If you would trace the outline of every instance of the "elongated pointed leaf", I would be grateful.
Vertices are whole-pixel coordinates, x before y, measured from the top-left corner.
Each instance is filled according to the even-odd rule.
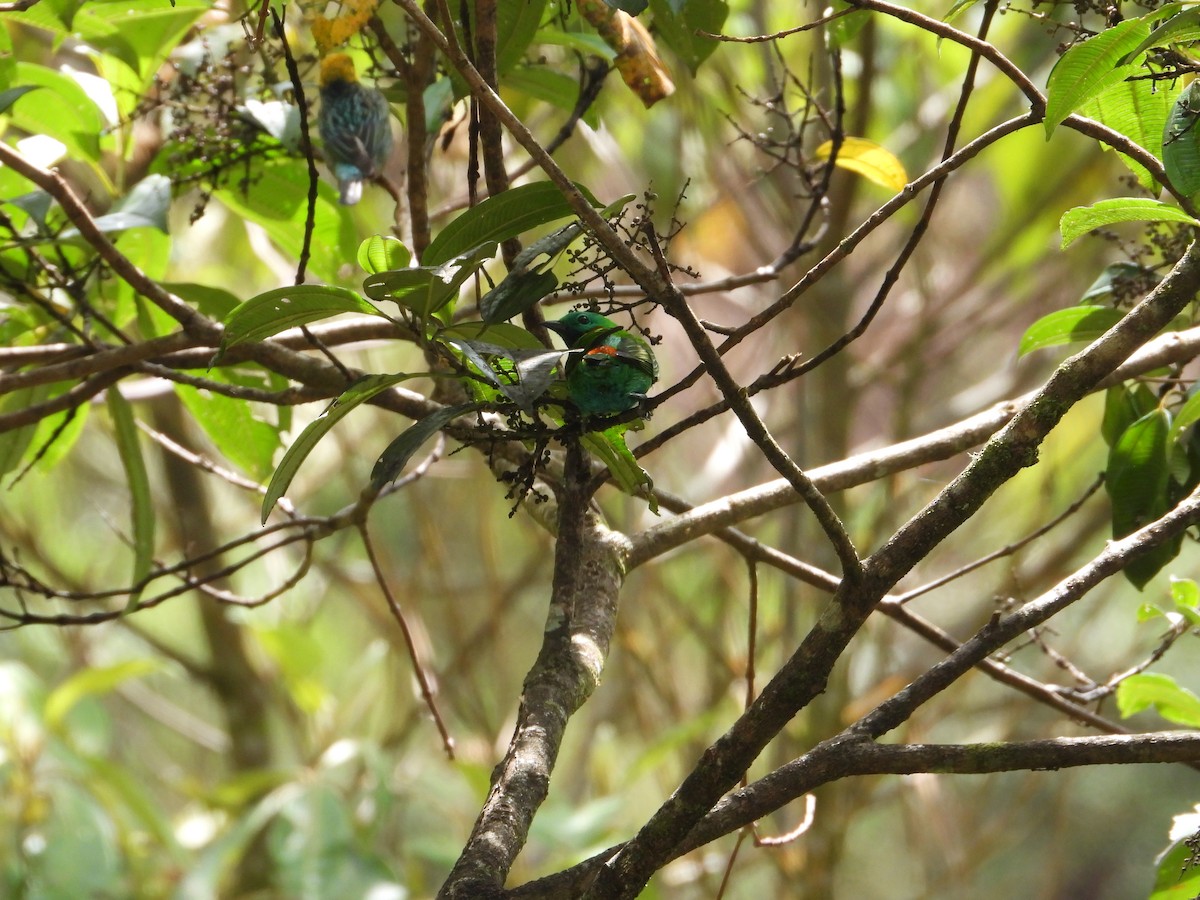
[[[1168,437],[1168,441],[1171,445],[1178,441],[1184,430],[1200,420],[1200,391],[1192,394],[1174,416]]]
[[[494,241],[479,245],[439,265],[409,268],[370,275],[364,282],[364,290],[372,299],[393,301],[406,308],[423,321],[457,298],[461,286],[486,262],[497,254],[498,246]]]
[[[107,405],[113,421],[116,443],[129,486],[131,501],[131,521],[134,558],[131,582],[136,584],[148,574],[153,562],[155,527],[155,517],[148,477],[141,451],[137,430],[130,405],[114,387],[106,392]],[[135,597],[131,597],[130,603],[135,602]]]
[[[278,500],[286,492],[302,463],[313,450],[322,437],[353,409],[393,386],[410,378],[419,377],[424,373],[369,376],[358,381],[339,397],[324,414],[306,427],[287,450],[271,478],[262,506],[262,522],[264,523]]]
[[[1169,415],[1164,409],[1156,409],[1129,426],[1110,449],[1105,484],[1112,506],[1112,533],[1115,538],[1123,537],[1163,515],[1170,507],[1167,494],[1170,472],[1167,439],[1169,431]],[[1180,536],[1157,546],[1137,558],[1125,568],[1124,575],[1139,590],[1178,554],[1182,540]]]
[[[0,91],[0,114],[6,112],[19,98],[32,91],[39,89],[40,85],[24,85]]]
[[[1098,338],[1122,319],[1124,315],[1122,311],[1110,307],[1096,306],[1078,306],[1052,312],[1033,323],[1021,338],[1017,355],[1023,356],[1034,350],[1071,343],[1090,342]]]
[[[57,686],[47,697],[43,713],[47,727],[55,731],[61,726],[66,716],[80,701],[89,696],[103,695],[111,692],[123,682],[161,670],[164,664],[161,659],[143,658],[128,660],[108,666],[88,667],[73,675]]]
[[[1200,82],[1193,82],[1176,98],[1163,132],[1162,156],[1167,175],[1175,189],[1190,198],[1200,192],[1200,100]]]
[[[1146,80],[1126,80],[1107,89],[1079,108],[1080,113],[1096,120],[1122,134],[1160,161],[1162,154],[1162,135],[1178,91],[1166,85]],[[1118,156],[1137,178],[1140,185],[1148,191],[1156,194],[1161,188],[1155,176],[1143,165],[1132,157],[1118,151]]]
[[[659,510],[657,500],[653,492],[653,481],[650,476],[638,463],[626,445],[625,434],[630,428],[629,424],[615,426],[604,431],[585,434],[582,439],[583,444],[603,462],[622,491],[635,496],[643,496],[648,499],[650,511],[657,515]]]
[[[1062,234],[1062,247],[1066,248],[1077,239],[1095,229],[1122,222],[1139,221],[1158,221],[1177,222],[1200,226],[1199,222],[1177,207],[1149,198],[1115,198],[1098,202],[1091,206],[1073,208],[1065,212],[1060,220],[1060,230]]]
[[[300,285],[269,290],[242,303],[227,316],[224,323],[225,330],[218,357],[230,348],[244,342],[262,340],[285,330],[342,313],[354,312],[383,317],[382,312],[355,292],[345,288],[323,285]]]
[[[1057,61],[1047,82],[1047,105],[1044,123],[1048,139],[1056,126],[1088,101],[1129,76],[1139,72],[1140,68],[1133,64],[1120,64],[1122,60],[1150,34],[1150,25],[1142,19],[1129,19],[1071,48]]]
[[[1123,62],[1132,62],[1142,53],[1152,48],[1160,47],[1164,48],[1173,43],[1180,43],[1200,40],[1200,9],[1192,8],[1173,16],[1153,30],[1150,35],[1130,52]]]
[[[441,409],[420,420],[401,433],[386,449],[374,466],[371,478],[373,486],[378,489],[396,479],[414,453],[430,438],[438,431],[454,419],[480,408],[478,403],[466,403]]]
[[[573,215],[573,211],[555,185],[549,182],[537,182],[519,186],[487,199],[463,213],[443,229],[428,247],[422,258],[423,265],[437,265],[448,261],[474,247],[486,242],[501,242],[543,224]],[[585,187],[577,185],[591,204],[598,208],[603,207]]]

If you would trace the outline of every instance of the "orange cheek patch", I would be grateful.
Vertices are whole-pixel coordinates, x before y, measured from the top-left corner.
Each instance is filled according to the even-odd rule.
[[[587,356],[604,355],[615,357],[617,354],[617,348],[606,346],[601,346],[588,351]]]

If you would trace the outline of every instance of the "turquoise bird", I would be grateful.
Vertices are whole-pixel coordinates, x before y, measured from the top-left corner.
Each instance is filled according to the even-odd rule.
[[[318,128],[324,147],[326,159],[339,185],[340,203],[351,206],[361,199],[364,181],[378,176],[391,152],[393,139],[390,124],[389,103],[378,90],[366,87],[359,83],[354,63],[346,53],[336,53],[323,58],[320,68],[320,87],[321,105],[317,120]]]
[[[556,321],[547,322],[546,327],[561,336],[570,349],[583,352],[571,355],[566,365],[567,392],[570,399],[584,415],[614,415],[635,407],[646,398],[646,393],[658,378],[658,364],[648,343],[599,313],[586,311],[571,311]]]

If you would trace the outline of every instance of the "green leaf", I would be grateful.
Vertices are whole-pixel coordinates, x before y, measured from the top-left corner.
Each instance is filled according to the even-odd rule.
[[[71,24],[88,45],[117,56],[144,81],[149,79],[159,67],[167,54],[179,41],[198,17],[212,8],[207,0],[171,0],[170,5],[163,3],[85,3]]]
[[[576,221],[537,241],[521,252],[514,261],[512,270],[500,284],[481,299],[479,303],[482,321],[493,324],[508,320],[530,308],[557,287],[558,281],[553,272],[547,270],[584,229]]]
[[[36,426],[32,424],[0,433],[0,475],[7,474],[18,466],[36,434]],[[52,385],[39,385],[34,387],[19,389],[0,396],[0,413],[11,413],[43,402],[52,395]]]
[[[427,373],[409,374],[373,375],[359,380],[340,396],[321,416],[306,427],[287,450],[271,478],[262,506],[262,521],[264,524],[276,502],[287,490],[300,466],[324,435],[353,409],[400,382],[416,377],[421,377]]]
[[[154,508],[147,474],[130,405],[115,387],[106,391],[107,406],[113,421],[117,447],[126,475],[131,497],[131,517],[134,558],[131,582],[136,584],[147,576],[153,563],[155,525]],[[136,593],[129,598],[131,607],[136,601]]]
[[[676,53],[694,76],[702,62],[720,45],[718,40],[697,34],[699,30],[713,35],[720,33],[729,13],[729,7],[725,0],[685,0],[681,3],[676,0],[650,0],[655,25],[664,42]]]
[[[510,349],[544,349],[543,345],[528,331],[516,325],[507,323],[490,324],[479,321],[475,322],[468,321],[456,324],[439,332],[436,339],[452,344],[458,341],[467,341],[486,340],[498,346]]]
[[[1153,890],[1147,900],[1194,900],[1200,893],[1200,869],[1192,861],[1193,851],[1183,839],[1172,844],[1157,860],[1157,868]]]
[[[247,219],[263,227],[274,242],[293,260],[301,255],[308,208],[309,177],[306,163],[291,159],[266,162],[256,161],[249,166],[248,179],[249,189],[244,193],[234,186],[218,190],[214,195],[238,217]],[[343,267],[353,263],[360,239],[348,208],[338,204],[336,187],[323,180],[318,183],[318,192],[310,250],[309,271],[313,276],[329,283],[336,282]]]
[[[515,69],[506,76],[504,84],[507,89],[519,91],[538,100],[551,104],[568,113],[573,112],[579,96],[579,84],[576,79],[543,66],[530,65]],[[586,113],[584,118],[593,128],[600,122],[594,108]]]
[[[229,291],[204,284],[172,282],[161,282],[162,287],[184,300],[196,306],[199,311],[210,318],[222,320],[239,305],[242,301]]]
[[[1096,120],[1120,133],[1160,160],[1162,155],[1162,135],[1178,91],[1161,83],[1145,80],[1130,80],[1114,85],[1080,107],[1080,113]],[[1143,188],[1156,195],[1161,188],[1157,180],[1147,168],[1127,154],[1118,152],[1118,157],[1134,174]],[[1112,149],[1104,143],[1103,150]]]
[[[229,313],[224,322],[225,331],[215,362],[229,349],[241,343],[262,340],[285,330],[342,313],[359,313],[382,317],[383,313],[352,290],[326,285],[300,285],[269,290],[246,301]]]
[[[254,416],[252,402],[202,390],[186,385],[175,385],[176,392],[189,412],[225,457],[256,479],[263,479],[271,471],[274,453],[280,445],[280,428]],[[206,377],[214,381],[262,389],[267,387],[266,373],[242,373],[215,369],[208,372]]]
[[[1143,673],[1131,676],[1120,683],[1117,690],[1117,706],[1122,717],[1126,718],[1152,707],[1156,709],[1162,717],[1172,722],[1194,728],[1200,728],[1200,699],[1190,691],[1180,686],[1170,676],[1154,673]]]
[[[1163,132],[1162,145],[1162,156],[1167,176],[1176,190],[1190,198],[1200,192],[1200,132],[1197,127],[1200,122],[1200,81],[1194,81],[1181,92],[1173,105]]]
[[[1124,62],[1132,62],[1142,53],[1152,48],[1164,48],[1173,43],[1182,43],[1200,39],[1200,9],[1192,8],[1173,16],[1164,23],[1153,30],[1147,38],[1130,52]]]
[[[47,698],[44,710],[46,726],[53,730],[59,730],[69,712],[85,697],[109,694],[122,683],[133,678],[139,678],[162,669],[164,663],[158,659],[145,658],[128,660],[114,665],[87,668],[72,675],[53,690]]]
[[[41,92],[36,103],[29,102],[16,105],[9,111],[13,125],[31,134],[41,134],[54,138],[66,146],[68,155],[81,162],[97,163],[100,156],[100,136],[105,128],[105,122],[99,110],[80,85],[66,75],[31,63],[17,62],[15,77],[22,85],[46,87],[46,91]],[[98,167],[93,167],[92,172],[99,172]]]
[[[563,31],[553,27],[547,27],[538,32],[535,39],[536,43],[563,46],[587,55],[597,56],[610,62],[616,57],[615,51],[596,34],[588,32]]]
[[[1170,585],[1171,598],[1177,607],[1193,609],[1200,608],[1200,586],[1192,579],[1172,577]]]
[[[1115,198],[1097,202],[1091,206],[1073,208],[1065,212],[1060,220],[1060,230],[1062,234],[1062,247],[1065,248],[1083,235],[1095,229],[1122,222],[1137,221],[1157,221],[1178,222],[1200,227],[1200,223],[1178,208],[1150,198]]]
[[[1121,262],[1108,265],[1091,285],[1080,299],[1080,305],[1100,305],[1100,300],[1111,300],[1115,297],[1127,296],[1134,283],[1145,284],[1151,278],[1156,285],[1161,279],[1153,270],[1133,263]]]
[[[38,89],[40,85],[25,85],[5,90],[0,93],[0,114],[4,113],[21,97],[30,92]]]
[[[496,6],[497,24],[497,36],[496,45],[498,49],[496,64],[498,75],[504,75],[512,70],[525,55],[540,25],[547,6],[547,0],[526,0],[518,3],[501,3]]]
[[[644,497],[648,500],[650,510],[657,515],[659,510],[657,500],[653,492],[653,482],[650,476],[639,464],[627,446],[624,433],[632,428],[629,424],[621,424],[600,432],[590,432],[583,436],[582,443],[603,462],[622,491],[631,495]]]
[[[431,243],[422,258],[422,263],[427,266],[442,264],[485,242],[501,242],[543,224],[573,215],[574,212],[555,185],[547,181],[518,186],[495,196],[487,198],[475,207],[467,210],[445,227]],[[591,204],[596,207],[602,206],[584,187],[577,185]]]
[[[95,219],[95,224],[101,232],[110,233],[141,227],[153,227],[166,234],[168,230],[167,218],[171,202],[171,180],[162,174],[151,174],[137,183],[127,196],[121,199],[110,212]],[[58,239],[69,239],[80,236],[78,229],[71,228],[63,231]]]
[[[1168,440],[1170,444],[1176,443],[1180,438],[1183,431],[1191,426],[1200,419],[1200,391],[1192,394],[1176,412],[1172,422]]]
[[[1141,67],[1131,64],[1120,65],[1121,60],[1150,34],[1150,26],[1145,20],[1131,19],[1120,23],[1071,48],[1060,58],[1051,71],[1047,85],[1047,105],[1044,123],[1048,139],[1055,127],[1089,100],[1131,75],[1139,73]]]
[[[370,274],[407,268],[411,261],[411,254],[407,247],[398,239],[391,236],[375,235],[360,244],[357,255],[358,265]]]
[[[1146,385],[1139,383],[1133,383],[1128,387],[1120,385],[1109,388],[1105,396],[1105,407],[1101,429],[1104,440],[1111,447],[1131,424],[1158,407],[1158,399]]]
[[[1112,508],[1112,533],[1115,539],[1123,537],[1161,517],[1170,507],[1167,491],[1170,478],[1167,438],[1170,423],[1168,413],[1160,407],[1138,419],[1124,431],[1110,449],[1105,481]],[[1134,559],[1124,570],[1125,577],[1140,590],[1179,553],[1182,535],[1153,548]]]
[[[495,256],[498,246],[495,242],[486,242],[440,265],[430,265],[403,269],[370,275],[364,280],[364,290],[373,300],[390,300],[412,311],[423,322],[456,298],[462,285],[488,260]]]
[[[385,450],[380,456],[372,470],[371,479],[372,486],[377,490],[395,480],[414,453],[430,438],[454,419],[481,408],[479,404],[467,403],[443,408],[417,421],[398,436]]]
[[[1034,350],[1071,343],[1090,342],[1101,336],[1125,317],[1122,311],[1110,307],[1096,306],[1077,306],[1053,312],[1037,320],[1026,331],[1019,342],[1018,355],[1023,356]]]

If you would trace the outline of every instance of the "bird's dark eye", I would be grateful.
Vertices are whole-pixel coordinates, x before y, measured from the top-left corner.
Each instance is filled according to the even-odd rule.
[[[577,322],[580,324],[586,324],[588,320],[587,314],[581,314],[577,316]]]

